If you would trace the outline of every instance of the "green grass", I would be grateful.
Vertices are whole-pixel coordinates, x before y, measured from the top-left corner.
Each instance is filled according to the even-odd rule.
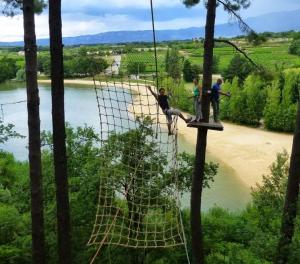
[[[285,68],[283,69],[300,67],[300,57],[298,56],[289,54],[288,49],[291,42],[278,42],[267,42],[260,46],[253,47],[248,44],[242,44],[241,48],[244,50],[253,61],[273,71],[277,66]],[[122,64],[121,68],[123,72],[126,72],[126,64],[130,61],[137,61],[147,63],[146,72],[151,72],[155,71],[154,60],[154,53],[149,51],[145,52],[139,52],[122,55]],[[231,46],[226,46],[218,43],[214,49],[214,53],[219,59],[219,71],[220,73],[227,68],[231,60],[238,52]],[[181,48],[180,52],[184,57],[189,59],[192,63],[202,65],[203,63],[203,46],[199,45],[192,45],[188,48]],[[166,51],[158,51],[158,66],[159,70],[164,70],[164,63]]]
[[[267,43],[263,45],[256,47],[250,46],[246,46],[242,47],[252,60],[258,64],[260,64],[269,69],[274,69],[276,65],[285,68],[289,68],[300,67],[300,57],[298,56],[289,54],[288,51],[289,43]],[[214,54],[219,57],[219,69],[221,73],[229,65],[230,61],[237,52],[231,47],[216,47],[214,50]],[[202,65],[203,61],[203,50],[202,48],[198,50],[185,50],[188,55],[188,59],[193,63]]]
[[[285,69],[290,68],[300,67],[300,57],[298,56],[289,54],[288,50],[290,43],[289,41],[283,42],[278,39],[273,39],[260,46],[254,47],[241,40],[239,45],[249,56],[253,61],[266,67],[272,70],[277,66],[281,66]],[[154,51],[135,51],[135,52],[122,55],[121,71],[126,74],[126,66],[129,61],[146,63],[146,72],[155,72],[155,68]],[[190,60],[194,64],[203,65],[203,45],[200,43],[195,43],[186,41],[188,42],[182,42],[172,45],[178,47],[182,55]],[[230,61],[237,52],[232,47],[222,43],[216,43],[216,46],[214,50],[214,54],[219,57],[219,72],[222,72],[229,65]],[[8,50],[2,49],[0,52],[0,58],[6,56],[17,60],[17,64],[19,67],[24,65],[24,56],[20,56],[17,52],[13,52]],[[164,71],[165,67],[165,60],[166,50],[158,50],[158,71]],[[78,50],[78,48],[66,47],[64,51],[65,56],[73,56]],[[49,51],[40,51],[38,55],[49,54]],[[165,49],[167,44],[161,43],[162,47]],[[107,50],[113,49],[113,47],[105,46]],[[108,63],[112,62],[110,56],[108,59]]]
[[[146,51],[148,52],[139,52],[126,54],[122,55],[121,71],[123,72],[127,71],[126,67],[129,62],[137,62],[144,63],[146,66],[146,72],[155,72],[155,61],[154,52],[150,52]],[[164,70],[165,68],[165,54],[167,54],[163,51],[159,51],[157,54],[158,67],[158,71]]]

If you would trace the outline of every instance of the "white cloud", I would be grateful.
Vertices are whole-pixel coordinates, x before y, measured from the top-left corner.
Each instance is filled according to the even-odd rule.
[[[74,36],[99,33],[108,31],[129,30],[138,30],[151,29],[150,19],[148,11],[147,16],[140,15],[135,17],[129,15],[126,11],[129,7],[149,9],[149,0],[111,0],[107,1],[93,0],[64,0],[62,3],[67,11],[63,15],[63,36]],[[170,9],[168,11],[167,7],[174,7],[179,5],[183,8],[182,0],[153,0],[154,6],[165,12],[166,16],[171,19],[160,21],[156,21],[156,29],[176,29],[203,25],[205,21],[205,12],[203,6],[197,10],[197,17],[195,14],[186,16],[180,15],[180,8]],[[283,3],[278,0],[253,0],[252,5],[249,9],[241,11],[242,17],[248,17],[270,12],[288,10],[300,8],[300,2],[292,0],[287,0]],[[23,39],[23,22],[21,14],[11,19],[0,15],[0,41],[19,41]],[[41,15],[36,16],[36,32],[37,38],[48,38],[49,34],[48,23],[48,15],[46,11]],[[217,23],[223,23],[228,21],[228,15],[219,7],[217,15]],[[121,14],[113,13],[109,13],[110,8],[125,8],[119,10]],[[85,11],[88,9],[92,11],[94,7],[97,10],[94,15],[87,15],[92,13]],[[174,12],[171,10],[176,10],[173,15],[166,12]]]
[[[144,21],[138,20],[129,16],[120,14],[121,15],[104,14],[106,15],[98,17],[92,16],[88,16],[80,14],[68,14],[63,17],[63,36],[75,36],[91,34],[95,34],[108,31],[129,30],[141,30],[152,29],[151,21]],[[23,31],[22,16],[18,16],[13,18],[0,17],[0,26],[2,29],[0,33],[0,41],[18,41],[23,39]],[[202,25],[204,22],[203,18],[197,18],[192,17],[188,18],[181,18],[164,21],[157,21],[155,25],[157,29],[176,29],[189,27]],[[44,15],[36,16],[36,32],[37,38],[48,38],[49,31],[48,28],[48,18],[46,14]]]
[[[65,20],[63,24],[63,32],[64,36],[74,36],[86,34],[94,34],[102,32],[110,31],[129,30],[146,30],[152,29],[151,21],[144,21],[138,20],[126,15],[115,15],[107,14],[103,16],[95,18],[96,17],[81,17],[81,19],[75,21],[68,16]],[[166,21],[157,21],[155,25],[157,30],[162,29],[176,29],[197,26],[204,23],[204,20],[197,19],[193,18],[180,18],[178,19],[173,19]],[[79,17],[81,16],[74,16]]]
[[[0,41],[12,41],[19,40],[23,38],[23,21],[22,16],[17,16],[13,18],[5,17],[4,16],[0,16],[0,26],[1,30],[0,35]]]
[[[69,7],[67,8],[74,9],[80,7],[87,7],[85,6],[96,7],[101,9],[118,8],[131,8],[129,7],[138,8],[149,8],[150,4],[150,0],[111,0],[107,1],[91,0],[66,0],[62,2],[62,3],[64,7]],[[158,7],[160,8],[165,7],[170,7],[178,5],[182,5],[182,0],[153,0],[153,4],[155,8]]]
[[[245,17],[251,17],[258,16],[264,14],[275,12],[288,11],[295,10],[300,8],[300,1],[294,0],[284,0],[286,1],[278,0],[252,0],[250,8],[243,10],[241,10],[241,14]]]

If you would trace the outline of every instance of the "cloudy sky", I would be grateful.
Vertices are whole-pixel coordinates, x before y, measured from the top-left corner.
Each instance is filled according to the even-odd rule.
[[[108,31],[150,29],[151,25],[150,5],[149,0],[62,0],[63,32],[63,36],[75,36],[89,34],[94,34]],[[205,19],[205,11],[202,4],[188,9],[184,7],[181,0],[153,0],[155,12],[156,25],[156,29],[174,29],[198,26],[203,26]],[[293,10],[300,9],[300,0],[252,0],[251,7],[240,12],[244,18],[256,16],[272,12],[288,11]],[[22,40],[23,36],[22,19],[21,14],[11,19],[0,14],[0,41],[11,41]],[[48,18],[47,16],[48,10],[45,10],[42,14],[36,17],[36,30],[38,38],[48,38]],[[217,18],[217,23],[224,23],[229,20],[228,15],[218,7]]]

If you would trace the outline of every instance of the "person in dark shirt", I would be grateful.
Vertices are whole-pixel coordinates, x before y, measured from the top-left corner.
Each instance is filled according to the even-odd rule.
[[[219,122],[219,111],[220,95],[224,95],[230,97],[230,93],[223,93],[221,89],[222,79],[218,79],[216,83],[212,86],[211,93],[211,102],[213,110],[213,114],[214,122]]]
[[[169,96],[165,94],[165,90],[164,88],[160,88],[159,90],[159,94],[154,93],[150,86],[147,86],[147,87],[151,93],[155,98],[157,101],[163,112],[166,116],[168,123],[168,125],[167,123],[169,135],[173,134],[171,130],[171,125],[173,121],[172,116],[174,115],[178,116],[182,119],[187,123],[191,121],[191,118],[185,118],[180,111],[180,110],[172,108],[170,108],[168,100],[169,98]]]

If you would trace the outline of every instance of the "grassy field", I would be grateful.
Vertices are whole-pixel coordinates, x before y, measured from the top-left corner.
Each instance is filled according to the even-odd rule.
[[[138,51],[135,53],[130,53],[122,55],[121,71],[123,72],[127,72],[126,66],[131,62],[135,62],[144,63],[146,66],[146,72],[155,72],[156,67],[155,66],[155,59],[154,52],[148,52],[150,51],[142,52],[138,52]],[[157,53],[158,71],[163,71],[165,68],[164,63],[165,65],[165,54],[167,54],[163,51],[160,51]]]
[[[276,41],[272,40],[259,46],[251,46],[245,43],[238,47],[242,48],[246,52],[253,61],[267,68],[272,69],[276,67],[291,68],[300,67],[300,58],[299,56],[288,54],[289,42]],[[189,42],[189,44],[182,44],[177,46],[182,56],[190,60],[194,64],[203,64],[203,46],[198,43],[193,44]],[[130,53],[122,56],[123,65],[126,65],[130,61],[137,61],[146,63],[147,66],[146,71],[154,71],[154,53],[149,51],[145,52],[137,52],[135,53]],[[216,45],[214,53],[219,59],[219,70],[220,74],[229,64],[230,60],[238,53],[232,46]],[[158,53],[158,63],[159,69],[164,69],[164,59],[167,52],[160,50]]]
[[[298,56],[289,54],[288,49],[291,41],[283,41],[279,39],[272,39],[267,42],[259,46],[252,46],[242,41],[239,42],[238,46],[246,52],[253,61],[270,69],[274,69],[275,67],[290,68],[300,67],[300,57]],[[160,48],[157,53],[158,57],[158,71],[164,71],[165,67],[165,58],[167,47],[167,45],[178,48],[183,57],[190,60],[194,64],[203,65],[203,45],[198,42],[187,41],[178,43],[174,42],[168,43],[160,43]],[[131,53],[123,54],[122,57],[121,71],[125,73],[127,71],[126,66],[129,62],[140,62],[146,64],[146,73],[153,72],[155,71],[155,67],[154,52],[144,48],[143,43],[139,47],[137,45]],[[219,72],[221,73],[228,65],[233,57],[237,52],[230,46],[225,46],[225,44],[217,43],[213,53],[219,58]],[[24,67],[24,56],[20,55],[15,51],[0,49],[0,58],[6,56],[17,60],[16,64],[20,67]],[[65,47],[64,52],[65,56],[76,56],[79,49],[78,47]],[[99,50],[104,50],[104,45],[101,49],[97,46],[88,46],[84,48],[88,51]],[[110,47],[106,44],[105,48],[105,52],[115,49],[115,45]],[[109,64],[111,63],[112,57],[108,56],[106,58]],[[40,51],[39,54],[49,54],[47,51]],[[125,47],[123,44],[120,49]]]
[[[295,55],[288,54],[289,42],[284,43],[266,43],[263,45],[255,47],[251,46],[246,46],[242,47],[244,51],[248,54],[251,59],[258,64],[260,64],[270,69],[274,69],[276,65],[285,68],[289,68],[300,67],[300,57]],[[214,50],[214,54],[219,57],[219,69],[221,73],[228,65],[233,57],[237,52],[231,47],[216,47]],[[193,63],[202,65],[203,61],[203,49],[202,48],[198,49],[194,49],[182,50],[187,58]]]

